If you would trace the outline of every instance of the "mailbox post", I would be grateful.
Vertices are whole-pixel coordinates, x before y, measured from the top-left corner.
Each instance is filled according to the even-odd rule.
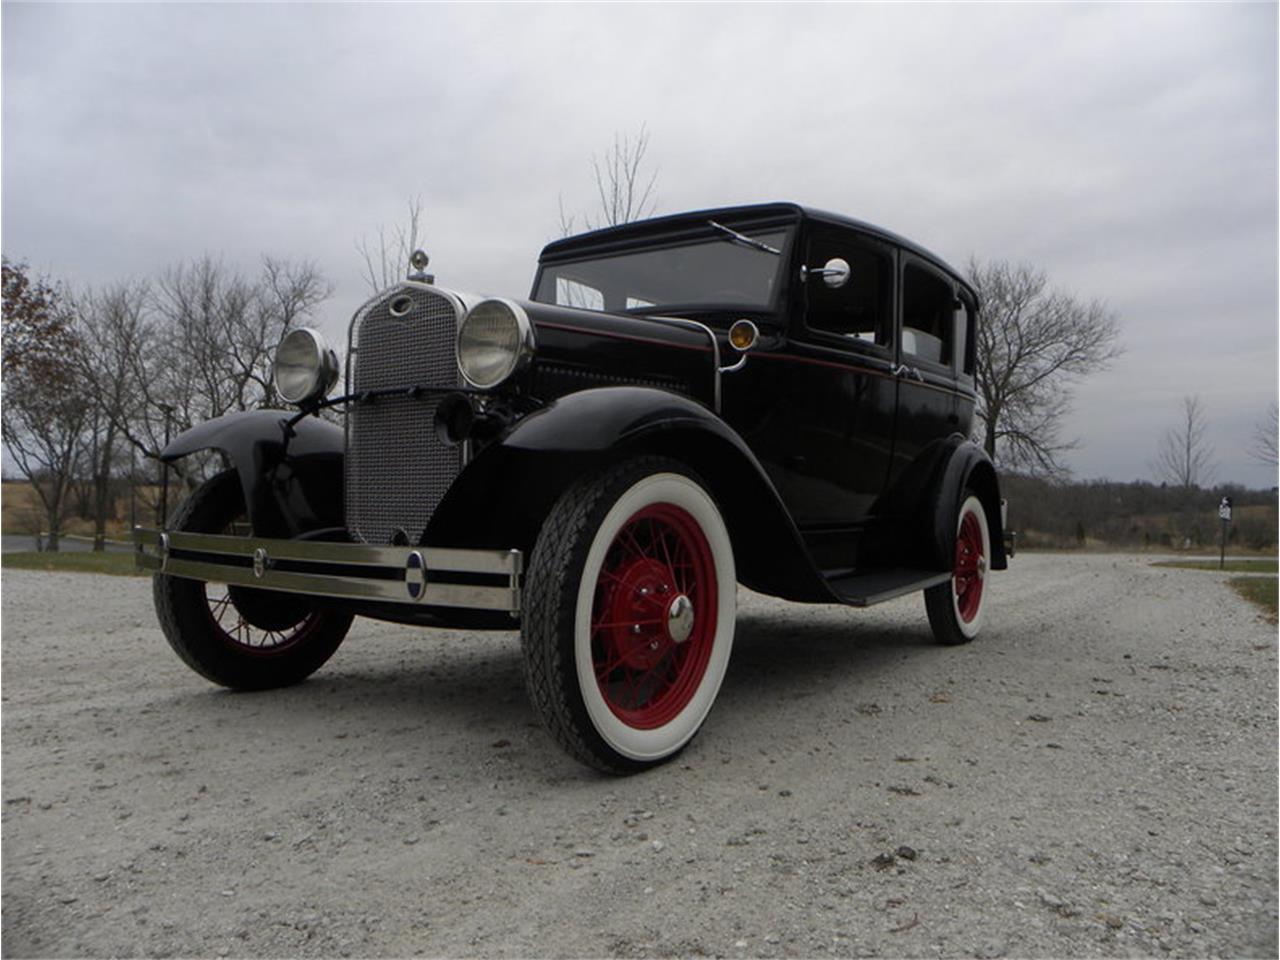
[[[1225,568],[1225,547],[1227,539],[1228,529],[1231,521],[1232,511],[1232,501],[1230,497],[1224,496],[1221,501],[1218,512],[1221,523],[1220,571]]]

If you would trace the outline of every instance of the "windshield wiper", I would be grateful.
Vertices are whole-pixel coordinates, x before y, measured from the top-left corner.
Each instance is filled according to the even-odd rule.
[[[712,227],[726,234],[732,241],[742,245],[778,256],[782,254],[780,250],[762,242],[742,234],[714,221],[708,220],[707,223]]]

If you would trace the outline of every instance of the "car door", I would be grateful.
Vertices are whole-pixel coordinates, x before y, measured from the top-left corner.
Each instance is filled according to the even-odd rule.
[[[889,482],[891,486],[933,443],[961,430],[961,420],[956,389],[956,355],[965,353],[965,344],[959,342],[958,312],[964,311],[953,280],[943,272],[919,257],[905,252],[900,257],[899,286],[899,328],[896,344],[898,383],[897,415]]]
[[[811,272],[838,258],[849,265],[849,277],[840,285],[829,284],[826,277],[809,272],[802,284],[800,317],[793,321],[787,359],[775,375],[784,471],[775,479],[793,516],[802,529],[850,527],[865,520],[883,489],[891,460],[896,382],[893,375],[896,253],[891,245],[849,230],[814,224],[806,238],[802,261]]]

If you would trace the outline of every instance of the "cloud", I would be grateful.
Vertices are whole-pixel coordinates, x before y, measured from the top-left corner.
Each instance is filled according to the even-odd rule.
[[[441,283],[488,292],[527,294],[538,249],[556,234],[558,195],[574,210],[593,204],[589,158],[644,122],[650,132],[661,211],[790,198],[883,224],[960,263],[970,254],[1033,262],[1081,297],[1104,299],[1121,314],[1128,351],[1110,372],[1082,382],[1068,431],[1083,441],[1071,464],[1081,476],[1145,477],[1154,441],[1183,393],[1201,393],[1220,429],[1219,450],[1245,448],[1250,424],[1276,395],[1277,184],[1276,9],[1273,5],[892,6],[270,5],[6,5],[3,38],[4,250],[80,285],[155,273],[162,265],[209,251],[250,269],[262,253],[314,260],[337,285],[325,326],[336,333],[364,295],[354,241],[402,218],[406,198],[423,195],[428,246]],[[1275,474],[1241,461],[1231,478],[1270,486]]]

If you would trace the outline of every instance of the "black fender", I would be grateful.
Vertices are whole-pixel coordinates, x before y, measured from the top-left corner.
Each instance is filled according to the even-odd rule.
[[[900,565],[927,570],[948,571],[953,567],[956,517],[966,489],[974,491],[983,505],[991,539],[991,569],[1005,569],[1007,565],[1004,546],[1002,513],[997,475],[993,464],[983,449],[959,433],[928,444],[903,471],[873,510],[880,520],[881,536],[876,545],[878,563],[885,566]]]
[[[160,460],[169,463],[201,450],[215,449],[222,453],[238,473],[254,533],[266,537],[294,537],[316,530],[343,525],[344,432],[339,426],[310,416],[288,427],[295,411],[264,409],[229,414],[200,424],[174,438],[160,453]]]
[[[424,536],[433,545],[532,550],[542,523],[559,497],[580,477],[619,459],[651,454],[667,456],[682,462],[701,478],[720,508],[733,544],[739,580],[750,588],[792,600],[816,602],[835,601],[776,490],[757,459],[733,429],[699,403],[673,393],[646,387],[604,387],[573,393],[549,404],[515,423],[469,463],[441,502]]]
[[[953,562],[958,511],[967,489],[976,494],[983,506],[991,542],[990,569],[1003,570],[1008,566],[1004,540],[1003,513],[998,477],[993,462],[982,448],[970,440],[959,438],[947,460],[938,485],[934,508],[933,529],[933,542],[941,547],[944,569],[950,569]]]

